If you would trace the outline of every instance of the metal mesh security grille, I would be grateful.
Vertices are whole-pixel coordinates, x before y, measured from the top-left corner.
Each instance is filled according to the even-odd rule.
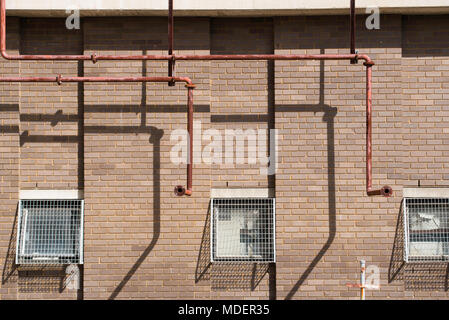
[[[16,264],[83,264],[83,258],[83,200],[20,200],[19,207],[19,219],[17,243],[16,258]]]
[[[403,205],[405,232],[405,262],[444,262],[449,261],[449,198],[404,198],[404,207]]]
[[[260,198],[230,199],[214,198],[211,202],[211,219],[212,223],[211,234],[211,261],[216,262],[220,261],[227,262],[237,261],[260,262],[275,262],[275,199],[269,198]]]

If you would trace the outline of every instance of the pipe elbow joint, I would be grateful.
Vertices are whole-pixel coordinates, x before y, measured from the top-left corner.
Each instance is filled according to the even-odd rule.
[[[393,189],[389,186],[385,186],[380,189],[373,190],[369,189],[367,189],[367,195],[370,196],[378,196],[380,195],[386,197],[391,197],[393,194]]]
[[[180,197],[185,195],[186,196],[190,196],[192,195],[192,191],[190,189],[186,189],[186,188],[180,185],[177,185],[174,190],[175,196],[176,196]]]
[[[2,58],[6,59],[7,60],[12,60],[11,56],[9,56],[7,52],[5,51],[7,50],[1,50],[0,55],[1,53]]]
[[[357,57],[366,61],[363,64],[364,66],[371,67],[375,65],[374,61],[372,61],[370,57],[365,55],[361,55],[363,56],[359,56]]]

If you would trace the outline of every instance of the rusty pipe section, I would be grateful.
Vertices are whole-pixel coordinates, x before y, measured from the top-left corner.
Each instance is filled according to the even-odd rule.
[[[366,71],[366,123],[367,127],[366,138],[366,174],[367,192],[369,196],[375,195],[392,196],[392,187],[386,186],[377,190],[372,190],[372,124],[371,120],[372,98],[372,67],[374,63],[369,56],[355,53],[355,1],[351,1],[351,54],[346,55],[336,54],[301,55],[252,54],[246,55],[173,55],[173,0],[169,0],[169,55],[98,55],[94,54],[90,55],[8,55],[6,51],[6,13],[5,0],[0,0],[0,53],[3,58],[10,60],[72,60],[77,61],[90,60],[94,63],[100,60],[164,60],[169,62],[169,74],[173,75],[173,70],[176,60],[345,60],[356,61],[360,59],[365,61]],[[174,192],[178,195],[191,195],[192,190],[193,140],[193,84],[189,78],[175,77],[171,76],[165,77],[133,77],[121,78],[99,77],[63,77],[59,75],[55,77],[42,77],[0,78],[0,82],[55,82],[59,84],[66,82],[167,82],[171,84],[178,82],[186,82],[188,90],[188,129],[190,136],[187,188],[182,187],[176,187]]]
[[[354,60],[361,59],[368,63],[372,62],[369,56],[352,53],[347,55],[333,54],[303,55],[288,55],[266,54],[230,55],[173,55],[173,0],[170,0],[171,15],[169,18],[169,55],[98,55],[94,53],[90,55],[9,55],[6,51],[6,9],[5,4],[6,0],[0,0],[0,53],[3,58],[9,60],[14,60],[55,61],[59,60],[68,61],[86,61],[90,60],[94,63],[104,60],[114,60],[129,61],[136,60],[169,61],[169,77],[173,76],[174,65],[177,60],[269,60]]]
[[[372,190],[372,67],[375,63],[369,63],[365,62],[364,64],[366,67],[366,192],[368,196],[382,195],[383,196],[388,197],[392,196],[393,192],[392,188],[389,186],[385,186],[380,189]]]
[[[195,87],[190,78],[186,77],[118,77],[114,78],[110,77],[62,77],[60,74],[55,77],[12,77],[0,78],[0,83],[9,82],[18,82],[22,83],[33,82],[40,82],[47,83],[56,82],[59,86],[63,83],[84,82],[82,83],[97,82],[158,82],[156,83],[165,82],[171,83],[182,82],[186,83],[186,87],[188,90],[188,101],[187,105],[188,123],[187,128],[189,135],[188,157],[187,162],[187,188],[180,186],[175,187],[175,195],[180,196],[186,195],[191,196],[192,194],[193,148],[193,117],[194,113],[193,104],[193,90]]]
[[[365,60],[366,72],[366,191],[369,196],[380,195],[390,197],[393,192],[392,188],[388,186],[375,190],[372,189],[372,67],[374,63],[367,55],[338,55],[338,59],[350,59],[357,56],[361,59]],[[184,82],[188,85],[192,85],[191,79],[184,77],[131,77],[121,78],[99,77],[63,77],[59,75],[56,77],[28,77],[16,78],[12,77],[4,78],[0,78],[0,82],[54,82],[61,84],[64,82],[174,82]],[[177,195],[191,195],[192,177],[192,164],[193,126],[191,122],[193,118],[193,88],[188,88],[189,96],[188,111],[190,142],[188,165],[188,178],[187,189],[181,187],[174,190]],[[318,60],[331,60],[335,57],[332,55],[309,55],[303,59]],[[219,60],[222,56],[210,56]],[[198,56],[199,61],[204,56]],[[291,58],[287,55],[286,59]],[[257,56],[258,59],[263,57]],[[241,59],[240,55],[237,59]]]
[[[183,195],[192,196],[193,166],[193,134],[194,136],[193,127],[193,116],[194,112],[193,101],[193,90],[196,86],[192,84],[187,84],[186,87],[188,90],[188,105],[187,107],[188,111],[187,115],[188,147],[188,151],[187,174],[187,185],[188,186],[184,187],[180,185],[176,187],[174,192],[176,196],[185,196]]]
[[[189,85],[193,85],[191,79],[187,77],[63,77],[62,75],[58,75],[54,77],[6,77],[0,78],[0,83],[5,82],[44,82],[49,83],[54,82],[58,84],[67,83],[74,83],[105,82],[153,82],[157,83],[162,82],[183,82]]]
[[[118,60],[127,61],[136,60],[169,61],[169,74],[173,72],[174,65],[177,60],[348,60],[361,59],[371,63],[371,59],[368,56],[355,54],[343,55],[334,54],[304,55],[283,55],[269,54],[229,55],[173,55],[173,15],[169,20],[169,55],[98,55],[94,53],[90,55],[9,55],[6,51],[6,13],[5,4],[6,0],[0,0],[0,53],[3,58],[9,60],[14,60],[55,61],[59,60],[68,61],[91,61],[95,63],[102,60]]]

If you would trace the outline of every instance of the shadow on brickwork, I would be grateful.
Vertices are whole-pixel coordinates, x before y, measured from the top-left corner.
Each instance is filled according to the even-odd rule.
[[[395,235],[388,273],[388,282],[392,283],[396,281],[401,281],[404,285],[404,289],[407,291],[449,291],[449,264],[442,262],[434,262],[430,263],[422,262],[410,262],[406,263],[404,260],[405,236],[404,226],[403,203],[401,205],[398,216]]]
[[[402,209],[403,204],[401,201],[401,204],[398,216],[393,246],[390,261],[388,273],[388,279],[389,283],[395,280],[403,280],[403,271],[405,263],[404,260],[404,248],[405,244],[404,229],[404,225]]]
[[[417,15],[402,15],[402,56],[411,58],[422,57],[449,57],[449,32],[449,20],[448,15],[435,15],[431,16]]]
[[[67,279],[66,266],[29,266],[25,267],[21,266],[18,269],[18,293],[62,293],[65,289],[65,280]]]
[[[210,203],[207,211],[205,223],[200,247],[197,262],[195,273],[195,283],[202,281],[208,281],[211,279],[210,275],[212,262],[211,264],[210,238]]]
[[[269,264],[265,263],[245,263],[231,262],[229,263],[213,263],[211,269],[211,289],[215,291],[228,290],[249,290],[254,291],[268,272],[269,268]]]
[[[305,281],[333,243],[336,235],[336,213],[335,158],[335,118],[337,114],[337,108],[324,104],[324,61],[320,61],[320,85],[319,104],[315,105],[284,105],[276,106],[276,111],[283,112],[325,112],[322,119],[327,125],[327,151],[328,197],[328,215],[329,227],[328,238],[318,253],[314,258],[287,295],[285,299],[288,300],[292,299],[301,286]],[[320,53],[324,54],[324,49],[321,49]]]
[[[65,289],[65,280],[67,279],[66,266],[48,266],[44,265],[34,266],[24,266],[16,265],[15,260],[16,254],[18,209],[18,205],[12,227],[9,242],[2,273],[2,286],[13,284],[16,284],[18,293],[62,293]]]
[[[17,229],[18,209],[18,205],[17,205],[13,223],[11,231],[10,238],[2,272],[2,287],[6,284],[13,283],[17,283],[17,266],[15,263],[16,249]]]
[[[207,213],[200,247],[197,262],[195,274],[195,283],[206,281],[209,283],[213,291],[239,290],[255,290],[261,281],[265,276],[269,270],[269,264],[263,263],[247,263],[231,262],[221,263],[211,262],[210,239],[210,204]]]

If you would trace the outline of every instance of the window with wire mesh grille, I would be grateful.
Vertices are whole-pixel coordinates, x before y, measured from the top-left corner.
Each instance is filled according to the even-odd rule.
[[[211,219],[212,223],[211,234],[211,258],[212,262],[233,262],[237,261],[258,262],[275,262],[275,199],[271,198],[245,198],[239,199],[215,198],[211,200]]]
[[[449,261],[449,198],[404,198],[403,206],[405,243],[404,256],[406,262],[445,262]]]
[[[20,200],[19,205],[19,217],[17,238],[16,259],[17,264],[83,264],[83,218],[84,200]]]

